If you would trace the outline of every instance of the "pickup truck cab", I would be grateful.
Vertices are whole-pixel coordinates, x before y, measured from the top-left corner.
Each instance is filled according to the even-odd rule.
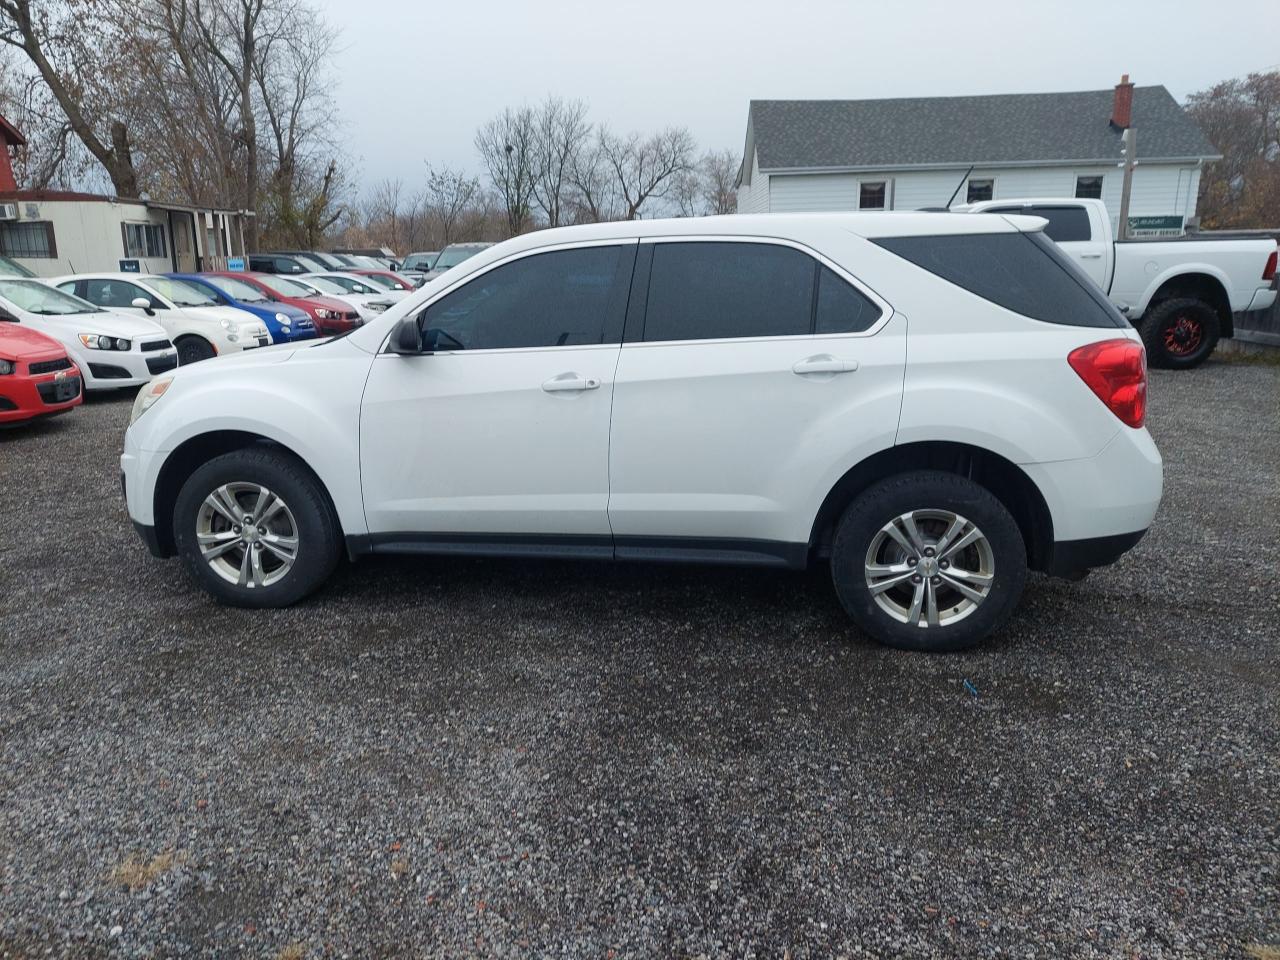
[[[1125,313],[1143,336],[1151,365],[1173,368],[1191,368],[1206,360],[1220,338],[1234,336],[1233,313],[1268,309],[1276,299],[1277,244],[1272,240],[1199,237],[1116,241],[1104,202],[1096,199],[1053,198],[997,199],[952,207],[956,212],[1032,215],[1047,220],[1045,231]]]

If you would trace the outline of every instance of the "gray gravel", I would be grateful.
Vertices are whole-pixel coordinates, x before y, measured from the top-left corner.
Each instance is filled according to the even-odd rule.
[[[153,561],[129,528],[119,495],[116,456],[131,397],[95,401],[63,418],[0,439],[0,957],[344,956],[1239,957],[1280,939],[1280,548],[1280,368],[1216,361],[1195,372],[1153,375],[1151,427],[1166,458],[1167,495],[1152,533],[1119,564],[1077,585],[1033,576],[1012,626],[978,653],[933,658],[876,648],[844,620],[823,573],[487,561],[371,560],[342,570],[327,591],[294,610],[256,613],[219,608],[194,589],[177,563]]]

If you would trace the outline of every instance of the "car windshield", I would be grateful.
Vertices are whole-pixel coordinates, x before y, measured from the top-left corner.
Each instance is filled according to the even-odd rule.
[[[247,303],[267,302],[268,298],[262,291],[250,284],[240,279],[228,277],[220,277],[215,281],[215,285],[237,301]]]
[[[397,281],[390,277],[379,274],[364,274],[361,278],[373,285],[386,289],[391,290],[401,289],[403,287]]]
[[[147,277],[144,283],[156,292],[180,307],[202,307],[217,306],[217,301],[213,295],[188,282],[164,277]]]
[[[14,276],[28,278],[33,278],[35,275],[31,271],[9,258],[4,256],[0,256],[0,276]]]
[[[429,253],[423,254],[414,254],[409,256],[404,262],[402,269],[417,270],[426,270],[431,269],[436,255]]]
[[[484,248],[476,247],[450,247],[443,251],[431,269],[447,269],[460,263],[480,252]]]
[[[263,275],[257,278],[261,284],[280,296],[299,298],[305,298],[313,295],[314,291],[305,285],[279,275]]]
[[[336,294],[342,295],[348,292],[346,288],[334,281],[324,277],[308,276],[305,281],[307,283],[323,293]]]
[[[0,295],[22,310],[39,315],[69,315],[102,312],[98,307],[84,300],[35,280],[0,278]]]

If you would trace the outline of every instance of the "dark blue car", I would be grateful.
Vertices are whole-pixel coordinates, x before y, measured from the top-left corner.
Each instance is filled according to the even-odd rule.
[[[246,311],[262,319],[267,328],[273,343],[283,343],[313,338],[318,335],[313,322],[305,312],[298,308],[268,299],[266,295],[254,286],[232,277],[182,273],[170,273],[168,276],[195,284],[216,298],[219,303]]]

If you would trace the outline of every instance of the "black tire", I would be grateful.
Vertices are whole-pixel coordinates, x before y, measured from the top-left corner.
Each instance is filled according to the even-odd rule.
[[[1220,321],[1216,310],[1204,301],[1193,298],[1176,298],[1161,302],[1149,310],[1141,322],[1141,334],[1146,348],[1149,364],[1153,367],[1172,369],[1191,369],[1203,363],[1214,350],[1220,337]]]
[[[216,457],[196,470],[184,484],[176,500],[173,517],[175,545],[191,575],[220,602],[235,606],[258,608],[289,606],[311,593],[330,576],[340,557],[341,538],[339,526],[325,491],[308,469],[293,456],[275,449],[258,447],[239,450]],[[283,524],[285,534],[291,529],[296,541],[296,558],[278,580],[255,586],[241,586],[224,578],[202,554],[197,541],[197,524],[207,497],[226,484],[260,485],[275,494],[285,504],[284,517],[278,511],[270,523]],[[230,550],[225,559],[231,567],[240,568],[251,546],[243,545]],[[255,544],[264,565],[278,563],[277,572],[284,567],[277,556]],[[242,502],[253,506],[253,493],[241,492]],[[213,521],[229,528],[226,517]],[[218,536],[227,536],[225,528]]]
[[[215,348],[207,341],[198,336],[190,335],[177,339],[176,344],[179,365],[185,365],[213,358],[216,354]]]
[[[882,644],[901,649],[931,652],[959,651],[978,644],[1007,622],[1021,595],[1027,572],[1027,554],[1018,526],[1004,505],[988,490],[958,475],[932,470],[895,475],[868,488],[849,505],[836,527],[831,558],[833,580],[840,602],[859,627]],[[953,623],[940,622],[947,616],[955,617],[966,601],[941,577],[931,578],[939,587],[914,585],[911,579],[883,593],[887,603],[914,598],[916,591],[936,590],[939,624],[922,626],[910,625],[887,612],[872,594],[866,579],[867,554],[888,523],[913,511],[944,511],[974,523],[986,539],[991,576],[988,593]],[[921,534],[927,542],[937,543],[937,532],[948,524],[942,519],[920,518]],[[881,539],[879,550],[898,550],[901,556],[880,562],[918,565],[922,560],[910,559],[891,540]],[[966,557],[966,568],[982,562],[974,545],[954,555],[949,564]],[[930,553],[935,564],[942,560]]]

